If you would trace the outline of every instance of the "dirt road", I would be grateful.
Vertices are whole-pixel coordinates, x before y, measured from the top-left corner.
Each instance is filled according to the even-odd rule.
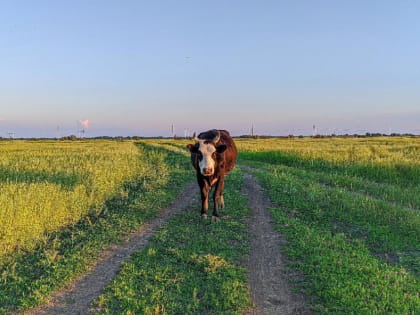
[[[251,249],[246,261],[246,266],[248,270],[251,296],[257,308],[246,311],[247,315],[307,314],[311,313],[306,308],[302,297],[290,291],[288,270],[281,249],[285,242],[273,228],[271,215],[266,209],[272,206],[259,184],[251,174],[245,172],[243,192],[248,198],[252,214],[249,220],[249,230],[251,242]],[[110,283],[120,269],[123,262],[129,258],[131,254],[144,248],[157,229],[172,216],[188,208],[199,195],[196,183],[191,183],[186,188],[168,208],[162,210],[158,217],[145,224],[137,231],[130,235],[123,244],[115,245],[110,249],[103,253],[101,257],[92,268],[91,272],[78,279],[66,288],[52,295],[48,304],[31,310],[24,313],[33,315],[44,314],[56,315],[83,314],[88,314],[93,311],[89,309],[91,302],[100,295],[104,287]]]

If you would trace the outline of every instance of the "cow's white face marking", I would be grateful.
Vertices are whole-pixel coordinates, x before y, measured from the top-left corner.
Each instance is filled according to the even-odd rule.
[[[198,141],[199,145],[198,152],[199,150],[199,165],[200,171],[203,176],[212,176],[214,173],[215,165],[215,161],[213,157],[213,156],[216,151],[216,149],[213,143],[205,143],[204,139],[203,141],[199,140],[201,141]]]

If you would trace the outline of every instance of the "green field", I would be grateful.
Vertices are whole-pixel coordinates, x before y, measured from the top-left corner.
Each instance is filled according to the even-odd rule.
[[[331,138],[327,139],[297,138],[293,139],[237,139],[240,167],[227,177],[225,195],[227,208],[222,211],[222,221],[216,224],[204,224],[199,219],[198,203],[163,226],[144,250],[137,253],[123,267],[121,272],[95,303],[98,312],[105,314],[240,314],[251,305],[245,270],[240,264],[249,249],[246,219],[249,215],[245,197],[240,193],[243,172],[253,172],[275,205],[271,208],[276,229],[287,241],[287,249],[278,247],[287,254],[291,272],[301,274],[292,286],[307,296],[315,313],[326,314],[415,314],[420,312],[420,138]],[[49,294],[86,270],[104,248],[116,242],[154,216],[181,191],[183,184],[194,180],[194,173],[185,147],[186,141],[161,140],[127,141],[86,140],[82,141],[0,141],[0,313],[26,309],[43,302]]]
[[[87,271],[88,267],[109,244],[117,242],[134,229],[138,228],[147,220],[155,216],[160,208],[169,204],[181,190],[184,182],[192,180],[192,175],[188,171],[189,161],[182,159],[175,155],[149,146],[128,141],[94,141],[61,142],[27,141],[0,142],[1,178],[2,178],[1,211],[2,228],[0,236],[0,314],[16,309],[25,309],[43,302],[50,292],[59,288],[79,274]]]
[[[294,267],[304,275],[299,284],[306,294],[316,297],[315,311],[322,313],[359,314],[414,314],[420,311],[420,199],[420,138],[376,138],[372,139],[316,139],[264,140],[240,142],[241,162],[253,168],[255,173],[276,205],[272,210],[278,231],[288,239],[287,253]]]
[[[75,144],[70,142],[20,142],[0,142],[0,218],[0,225],[2,229],[0,233],[0,255],[19,249],[30,249],[41,240],[45,240],[49,234],[58,230],[64,226],[74,224],[89,213],[99,213],[102,209],[106,200],[121,191],[123,183],[148,171],[139,161],[142,157],[140,151],[134,147],[132,143],[121,143],[106,141],[98,141],[92,142],[86,141]]]

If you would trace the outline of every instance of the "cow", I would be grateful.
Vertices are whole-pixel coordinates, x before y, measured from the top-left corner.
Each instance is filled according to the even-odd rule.
[[[237,149],[233,140],[228,131],[212,129],[201,133],[197,136],[194,132],[193,140],[195,140],[195,144],[188,144],[187,147],[191,154],[191,162],[197,173],[197,179],[201,195],[201,218],[206,219],[208,210],[209,194],[212,188],[215,188],[213,196],[214,206],[212,221],[215,222],[219,220],[219,208],[224,208],[223,188],[224,190],[224,178],[235,166],[237,158]]]

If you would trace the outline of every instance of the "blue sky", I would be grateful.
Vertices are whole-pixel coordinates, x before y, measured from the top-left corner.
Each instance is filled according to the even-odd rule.
[[[311,134],[314,123],[319,133],[409,132],[420,133],[420,1],[142,1],[17,1],[0,1],[0,137],[12,131],[19,137],[51,137],[76,133],[78,120],[89,119],[86,136],[111,135],[170,136],[172,123],[177,134],[214,128],[228,129],[235,135],[248,134],[253,123],[256,133],[276,135],[295,134]]]

